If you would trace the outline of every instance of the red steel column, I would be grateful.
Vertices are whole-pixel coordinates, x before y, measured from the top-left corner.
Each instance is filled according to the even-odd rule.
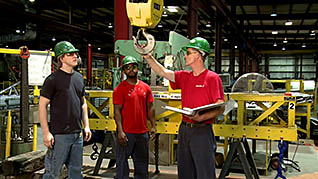
[[[197,11],[198,7],[198,0],[190,0],[190,2],[188,6],[189,10],[187,18],[188,24],[188,35],[189,39],[191,39],[197,36],[198,24],[198,15]]]
[[[91,85],[91,81],[92,77],[91,79],[92,73],[92,45],[90,44],[88,44],[88,61],[87,65],[88,63],[87,72],[87,81],[89,86]]]
[[[117,40],[127,40],[131,39],[132,35],[132,28],[129,21],[126,10],[126,0],[114,0],[114,23],[114,30],[115,34],[114,43],[114,45]],[[120,66],[122,60],[122,56],[120,59],[119,65],[114,58],[114,62],[115,66]]]

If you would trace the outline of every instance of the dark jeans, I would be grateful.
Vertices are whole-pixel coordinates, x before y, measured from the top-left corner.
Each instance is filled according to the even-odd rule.
[[[179,128],[178,141],[178,179],[216,179],[215,168],[215,156],[216,143],[214,134],[212,130],[212,125],[205,125],[201,126],[189,127],[182,123]]]
[[[73,134],[68,134],[54,135],[54,139],[55,143],[54,144],[53,149],[48,149],[47,153],[45,157],[45,173],[42,179],[58,179],[61,173],[61,170],[64,164],[65,164],[68,169],[68,175],[70,179],[82,179],[82,166],[83,160],[82,156],[83,152],[83,137],[78,133]]]
[[[134,179],[148,179],[148,174],[149,152],[149,135],[148,133],[138,134],[132,134],[126,133],[126,135],[128,139],[128,144],[127,146],[123,146],[118,143],[118,135],[117,138],[117,143],[116,164],[116,174],[115,179],[129,179],[129,169],[128,160],[129,156],[131,156],[133,160],[134,168]]]

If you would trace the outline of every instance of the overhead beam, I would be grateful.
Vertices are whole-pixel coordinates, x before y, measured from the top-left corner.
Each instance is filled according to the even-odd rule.
[[[304,13],[300,13],[284,14],[279,14],[275,17],[270,16],[270,12],[269,14],[248,14],[244,15],[240,14],[237,14],[235,18],[238,20],[300,20],[304,19],[308,20],[313,19],[317,19],[318,15],[318,13],[307,13],[309,14]]]
[[[253,54],[256,54],[257,52],[256,48],[251,44],[251,41],[246,39],[241,29],[238,24],[231,16],[231,14],[229,10],[226,5],[225,5],[223,1],[219,0],[212,0],[216,7],[219,11],[228,21],[237,33],[242,40],[247,44],[248,49],[250,49]]]
[[[274,0],[225,0],[226,4],[229,5],[242,5],[247,6],[264,5],[270,5],[277,4],[281,5],[298,4],[302,4],[315,3],[318,1],[314,0],[278,0],[280,1]]]

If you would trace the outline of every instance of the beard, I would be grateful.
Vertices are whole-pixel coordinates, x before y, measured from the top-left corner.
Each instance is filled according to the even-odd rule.
[[[134,74],[129,73],[125,75],[128,77],[126,78],[132,78],[130,79],[135,78],[137,77],[137,73],[132,73]]]

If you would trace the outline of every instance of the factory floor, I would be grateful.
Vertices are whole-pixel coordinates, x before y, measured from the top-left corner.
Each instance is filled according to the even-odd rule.
[[[293,144],[289,144],[289,154],[288,158],[296,162],[299,166],[301,171],[299,172],[291,167],[287,167],[287,172],[283,174],[289,179],[313,179],[318,178],[318,147],[315,146],[311,140],[302,140],[297,143]],[[92,175],[97,160],[91,160],[89,156],[92,152],[92,145],[84,146],[84,155],[83,174],[88,178],[94,178],[109,179],[114,177],[115,173],[115,167],[108,169],[107,168],[110,159],[104,159],[100,169],[97,177]],[[177,165],[165,166],[159,165],[160,174],[154,174],[155,170],[155,165],[149,164],[149,173],[150,179],[177,179]],[[255,162],[265,161],[265,141],[256,141],[257,146],[256,149],[258,154],[261,154],[255,156]],[[37,150],[47,150],[43,144],[42,131],[39,125],[38,130]],[[269,178],[275,178],[277,174],[277,171],[269,169],[267,175],[260,175],[260,178],[264,179]],[[226,177],[229,179],[237,179],[246,178],[244,173],[231,173]],[[277,142],[273,142],[271,145],[271,153],[278,152]],[[130,174],[131,178],[133,178],[133,167],[131,159],[129,163],[131,171]],[[223,148],[219,146],[217,151],[223,153]],[[217,169],[217,177],[220,173],[222,169]],[[260,155],[260,158],[256,157]],[[101,147],[99,145],[99,150]]]

